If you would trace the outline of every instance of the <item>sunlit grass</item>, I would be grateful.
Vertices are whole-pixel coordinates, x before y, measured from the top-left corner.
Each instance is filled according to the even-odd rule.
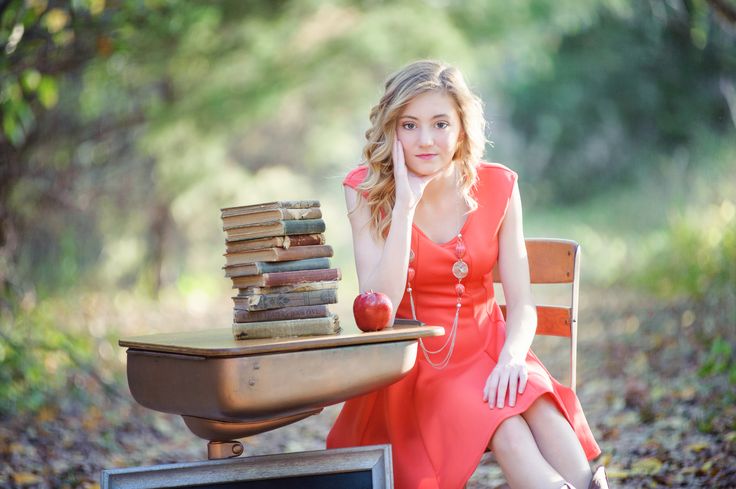
[[[678,245],[677,240],[688,235],[698,235],[702,240],[699,256],[681,257],[706,266],[703,255],[728,244],[728,229],[736,225],[733,208],[736,203],[736,149],[726,143],[714,148],[701,148],[691,156],[713,159],[709,163],[690,167],[670,161],[663,163],[660,170],[629,186],[614,189],[576,206],[537,206],[525,211],[525,231],[527,235],[572,239],[581,243],[583,252],[583,280],[593,284],[608,285],[617,282],[631,285],[639,280],[640,271]],[[680,166],[680,171],[673,171],[672,166]]]

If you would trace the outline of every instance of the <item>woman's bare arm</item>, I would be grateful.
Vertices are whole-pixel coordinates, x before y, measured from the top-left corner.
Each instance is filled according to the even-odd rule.
[[[516,395],[524,392],[528,376],[526,364],[526,357],[536,332],[536,310],[532,299],[527,255],[523,233],[522,206],[518,187],[515,183],[506,214],[499,233],[499,256],[498,265],[507,306],[506,319],[506,339],[499,356],[497,365],[488,377],[483,395],[484,400],[488,401],[490,407],[504,408],[508,392],[508,406],[514,406],[516,402]]]
[[[416,207],[422,196],[425,188],[437,175],[421,177],[409,172],[405,164],[403,147],[397,138],[393,147],[393,172],[395,183],[396,195],[390,228],[385,240],[381,242],[375,238],[370,228],[370,213],[367,205],[353,188],[345,187],[345,198],[351,224],[356,268],[361,292],[371,289],[386,294],[391,300],[394,307],[394,315],[403,295],[408,267],[412,224]]]
[[[501,351],[514,356],[525,357],[532,343],[536,330],[537,317],[531,291],[529,268],[523,230],[522,206],[518,186],[515,185],[506,215],[499,233],[499,259],[498,263],[500,275],[507,307],[506,320],[507,339]]]
[[[347,208],[351,211],[349,215],[352,230],[353,246],[360,291],[364,292],[370,289],[386,294],[391,300],[395,310],[402,298],[406,281],[411,234],[411,225],[413,218],[414,209],[408,209],[402,212],[394,210],[390,230],[384,242],[378,242],[369,228],[370,214],[367,205],[359,197],[354,189],[345,186],[345,195]]]

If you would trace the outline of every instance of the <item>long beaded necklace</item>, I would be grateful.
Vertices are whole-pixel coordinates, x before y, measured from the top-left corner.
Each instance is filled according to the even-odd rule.
[[[469,269],[467,263],[463,259],[466,253],[466,249],[462,237],[461,228],[457,235],[457,241],[455,247],[455,253],[457,260],[452,267],[452,274],[457,280],[455,286],[455,290],[457,298],[456,306],[456,310],[450,333],[442,347],[436,350],[431,350],[426,347],[420,337],[419,343],[425,358],[431,367],[439,370],[444,369],[449,363],[454,349],[457,333],[459,316],[462,305],[462,297],[465,292],[465,287],[461,281],[468,275]],[[407,275],[407,291],[409,295],[413,319],[416,320],[416,311],[413,296],[412,282],[414,278],[416,271],[412,265],[415,259],[415,252],[410,248],[409,265]],[[434,362],[429,355],[436,355],[442,353],[449,345],[449,349],[443,358],[438,362]],[[458,217],[458,228],[460,226]],[[458,211],[455,215],[460,215]]]

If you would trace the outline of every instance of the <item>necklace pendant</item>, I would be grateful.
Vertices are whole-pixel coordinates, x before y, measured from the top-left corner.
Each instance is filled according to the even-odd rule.
[[[456,262],[455,262],[452,268],[453,275],[459,280],[461,280],[467,276],[469,271],[468,266],[461,258]]]
[[[455,285],[455,290],[458,297],[458,298],[462,297],[465,292],[465,287],[463,284],[459,283]]]
[[[463,242],[460,237],[457,243],[455,249],[455,253],[458,259],[462,259],[465,256],[466,252],[466,248]]]

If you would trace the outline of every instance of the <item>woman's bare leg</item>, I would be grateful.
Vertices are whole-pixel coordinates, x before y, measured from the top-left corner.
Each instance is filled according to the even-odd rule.
[[[560,474],[577,488],[588,488],[592,475],[588,461],[578,439],[568,421],[559,411],[553,401],[543,395],[536,401],[522,415],[531,430],[538,449],[546,461]]]
[[[516,489],[558,489],[566,483],[565,479],[545,459],[538,447],[529,425],[521,416],[517,415],[503,421],[496,430],[489,444],[511,488]]]

